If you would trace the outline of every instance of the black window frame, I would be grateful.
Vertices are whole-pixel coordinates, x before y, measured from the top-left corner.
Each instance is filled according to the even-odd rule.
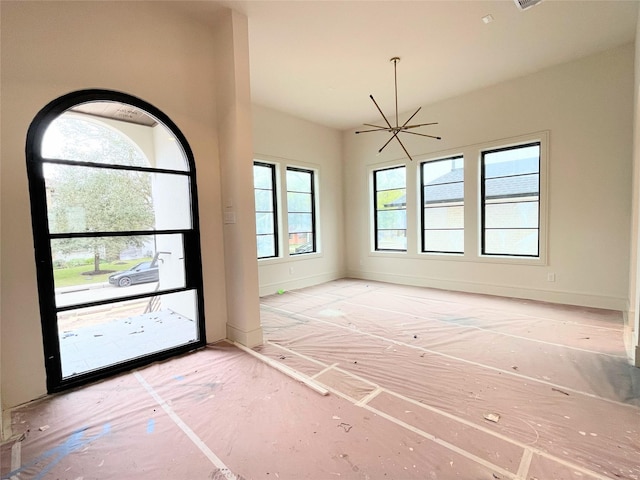
[[[316,189],[315,184],[316,182],[314,170],[291,166],[286,166],[286,172],[293,171],[310,174],[310,192],[302,192],[290,190],[288,182],[286,186],[287,202],[287,220],[290,214],[302,213],[306,214],[311,213],[311,224],[312,232],[291,232],[291,227],[288,220],[287,223],[287,249],[289,256],[296,256],[317,253],[317,236],[316,213]],[[300,212],[296,211],[291,211],[288,200],[288,193],[302,193],[311,195],[311,212],[305,211]],[[307,251],[295,252],[290,251],[290,236],[292,233],[296,234],[303,233],[310,233],[312,238],[312,243],[311,250]]]
[[[481,151],[480,165],[480,233],[481,255],[489,257],[499,257],[522,258],[541,259],[541,201],[542,193],[541,188],[542,166],[542,148],[543,146],[541,141],[534,141],[505,147],[493,148]],[[523,227],[522,229],[537,231],[537,253],[533,255],[527,254],[497,253],[486,253],[486,233],[488,229],[486,227],[486,173],[485,157],[488,154],[505,151],[520,149],[537,146],[539,150],[537,174],[538,178],[537,188],[538,194],[537,202],[538,208],[537,224],[536,228]],[[515,177],[532,174],[528,173],[526,174],[507,175],[499,177],[490,177],[491,179]],[[497,228],[493,228],[490,230],[497,230]],[[519,229],[513,228],[509,230]]]
[[[407,252],[407,248],[399,249],[379,248],[378,233],[380,230],[378,226],[378,219],[377,196],[378,192],[377,185],[378,181],[377,177],[378,173],[391,170],[400,169],[404,169],[405,175],[405,182],[404,186],[405,194],[405,201],[404,208],[395,209],[395,211],[401,210],[404,210],[405,214],[405,223],[407,219],[407,205],[406,201],[407,189],[407,165],[398,165],[394,166],[373,170],[373,194],[374,240],[374,250],[378,252]],[[405,235],[405,239],[407,239],[407,225],[404,229]],[[385,230],[402,230],[400,229],[382,229]],[[394,211],[390,209],[384,211]]]
[[[274,239],[274,254],[267,256],[257,256],[258,260],[274,258],[278,258],[280,249],[279,234],[278,210],[277,193],[278,184],[277,181],[277,169],[275,164],[254,160],[253,166],[268,167],[271,171],[271,189],[273,221],[273,228],[272,235]],[[267,236],[267,234],[259,234],[256,230],[256,239],[261,236]],[[254,196],[256,190],[260,190],[254,185]],[[256,223],[257,221],[257,215],[259,212],[256,208]],[[265,213],[272,213],[270,212],[262,212]]]
[[[54,393],[83,385],[206,346],[206,337],[198,202],[195,161],[192,151],[185,137],[172,120],[156,107],[134,96],[116,91],[101,89],[90,89],[71,92],[52,101],[39,111],[30,124],[27,134],[25,152],[31,208],[31,215],[44,352],[47,392]],[[124,170],[181,175],[189,177],[191,204],[191,229],[155,229],[151,230],[72,233],[50,233],[44,167],[45,163],[117,170]],[[69,310],[110,304],[128,300],[151,298],[159,294],[164,295],[195,290],[197,312],[198,340],[134,358],[98,369],[63,378],[57,324],[57,313]],[[181,234],[183,239],[185,274],[185,285],[181,288],[173,288],[150,293],[130,295],[65,306],[56,307],[51,240],[60,238],[145,235],[156,235],[161,234]],[[91,102],[113,102],[131,105],[140,109],[153,117],[173,134],[183,150],[189,170],[179,170],[107,164],[60,159],[44,158],[42,154],[42,141],[48,126],[61,114],[75,106]]]
[[[420,197],[421,213],[420,217],[421,235],[421,253],[447,254],[464,254],[464,236],[465,232],[464,219],[464,207],[465,203],[464,192],[464,155],[453,155],[453,156],[421,162],[419,166],[420,172]],[[425,165],[446,161],[455,161],[462,160],[463,164],[462,170],[463,172],[463,177],[461,181],[456,181],[434,184],[434,186],[447,185],[462,184],[463,194],[461,199],[462,205],[454,207],[462,207],[463,211],[463,225],[459,228],[449,228],[445,229],[439,228],[428,228],[426,224],[425,216],[427,208],[448,208],[446,207],[427,207],[425,199],[425,190],[430,185],[425,185],[424,174],[424,169]],[[428,250],[426,247],[426,232],[429,230],[435,230],[439,231],[446,230],[454,230],[463,232],[463,243],[462,250]]]

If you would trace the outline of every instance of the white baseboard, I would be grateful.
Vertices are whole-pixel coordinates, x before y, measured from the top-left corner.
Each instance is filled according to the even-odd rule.
[[[298,277],[277,282],[278,283],[261,284],[259,288],[259,295],[262,296],[270,295],[278,292],[281,290],[285,291],[308,287],[335,280],[346,277],[343,272],[332,272],[328,273],[325,273],[303,277]]]
[[[246,332],[235,327],[231,325],[227,324],[227,337],[230,341],[239,343],[247,347],[252,348],[263,344],[263,332],[261,327],[257,329],[250,331]]]
[[[562,304],[614,310],[621,311],[626,311],[628,307],[627,298],[600,295],[588,293],[518,287],[507,285],[462,281],[452,281],[426,277],[358,271],[349,271],[348,276],[352,278],[434,288],[439,289],[518,298]]]

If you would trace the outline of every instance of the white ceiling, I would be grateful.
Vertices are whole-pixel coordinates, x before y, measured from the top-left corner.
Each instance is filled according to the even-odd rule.
[[[435,102],[633,41],[638,17],[638,1],[573,1],[547,0],[525,11],[520,11],[512,0],[492,1],[329,1],[317,0],[277,1],[251,1],[189,2],[191,11],[202,18],[225,5],[248,16],[250,52],[252,101],[323,125],[341,129],[359,127],[363,122],[378,121],[379,115],[368,95],[372,93],[385,113],[392,116],[394,109],[394,77],[392,56],[402,57],[398,67],[398,100],[400,113]],[[415,118],[416,122],[430,121],[427,107]],[[489,13],[494,17],[493,23],[485,24],[481,18]]]

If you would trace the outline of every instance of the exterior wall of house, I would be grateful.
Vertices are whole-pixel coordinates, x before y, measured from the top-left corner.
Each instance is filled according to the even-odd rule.
[[[304,287],[343,277],[344,273],[344,217],[342,164],[341,157],[341,136],[339,131],[308,122],[264,107],[253,105],[253,118],[254,159],[277,164],[279,169],[279,187],[283,186],[287,166],[300,167],[316,171],[317,221],[317,235],[318,253],[288,256],[287,232],[280,232],[280,258],[259,260],[260,295],[267,295],[278,291]],[[279,219],[286,215],[286,206],[280,197]]]
[[[230,44],[218,45],[213,28],[170,8],[170,2],[1,2],[1,64],[2,127],[1,134],[1,197],[2,215],[1,250],[1,388],[3,409],[37,398],[46,393],[41,329],[31,224],[30,204],[25,163],[25,140],[28,127],[39,110],[52,100],[73,91],[90,88],[102,88],[120,91],[136,96],[154,105],[171,118],[184,134],[194,152],[199,188],[200,217],[207,330],[207,341],[226,338],[227,308],[225,261],[222,226],[221,179],[218,145],[220,137],[216,115],[216,95],[231,96],[237,79],[216,91],[217,75],[216,55],[221,55]],[[236,46],[235,55],[248,56],[247,46]],[[258,303],[257,296],[237,300],[249,305]],[[222,25],[232,29],[230,16],[219,19]],[[239,210],[238,216],[250,217],[252,212]],[[246,142],[250,142],[250,128],[245,131]],[[251,287],[251,278],[244,278],[245,282]]]
[[[399,145],[392,143],[379,156],[375,153],[388,138],[374,133],[354,135],[354,130],[343,132],[345,177],[347,272],[352,277],[563,303],[626,310],[628,293],[632,139],[634,45],[624,46],[424,107],[415,122],[440,122],[426,133],[443,136],[441,141],[406,135],[402,139],[415,161],[406,160]],[[530,263],[499,258],[486,258],[479,255],[479,227],[478,148],[489,142],[505,142],[537,132],[548,132],[548,180],[545,193],[548,204],[546,258],[544,262]],[[417,209],[411,196],[419,179],[416,166],[422,160],[465,152],[465,256],[418,254],[420,234]],[[407,164],[408,253],[372,252],[370,175],[372,168]],[[380,92],[375,96],[381,102],[394,92]]]

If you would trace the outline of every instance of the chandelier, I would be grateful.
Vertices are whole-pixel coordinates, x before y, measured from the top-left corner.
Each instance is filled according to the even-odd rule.
[[[400,125],[398,118],[397,72],[397,64],[400,60],[399,56],[389,59],[394,65],[395,97],[395,127],[391,124],[372,95],[369,96],[385,122],[386,126],[377,125],[365,123],[364,125],[374,128],[367,130],[355,131],[356,134],[372,132],[386,131],[392,134],[388,141],[378,150],[378,154],[382,152],[385,147],[394,139],[396,139],[410,160],[413,160],[411,156],[403,144],[399,136],[400,133],[404,133],[418,136],[427,137],[440,140],[441,137],[416,132],[411,130],[421,127],[431,125],[437,125],[438,122],[425,123],[419,124],[409,125],[409,123],[421,109],[421,106],[416,110],[414,114],[410,116],[404,124]]]

